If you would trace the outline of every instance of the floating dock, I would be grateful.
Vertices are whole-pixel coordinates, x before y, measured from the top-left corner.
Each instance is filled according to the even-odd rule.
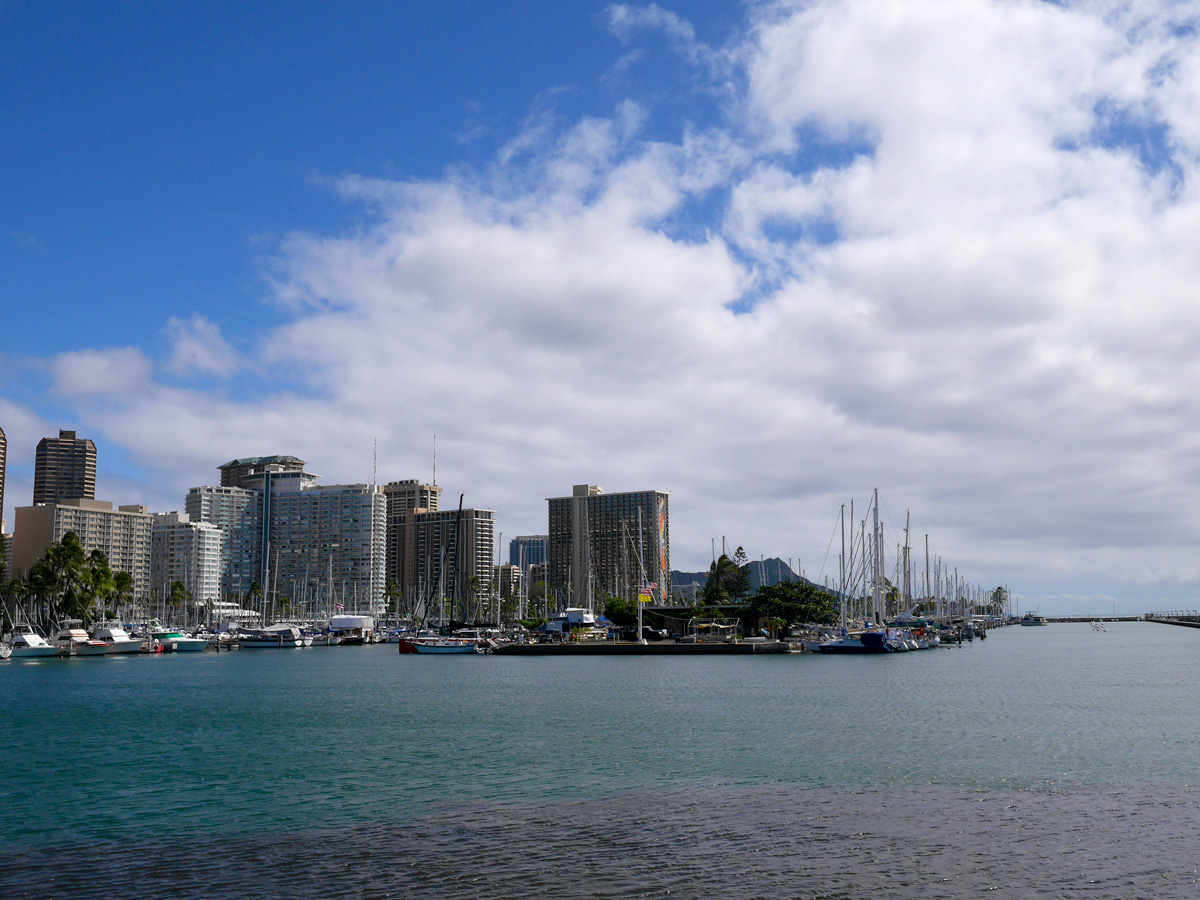
[[[677,643],[673,641],[650,642],[643,644],[632,642],[602,641],[589,641],[569,642],[565,641],[550,643],[517,643],[501,646],[491,651],[497,655],[532,656],[646,655],[682,656],[695,655],[737,655],[800,652],[801,642],[760,641]]]

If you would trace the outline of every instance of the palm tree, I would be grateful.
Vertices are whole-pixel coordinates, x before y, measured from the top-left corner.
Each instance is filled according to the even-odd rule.
[[[87,558],[86,566],[81,575],[81,597],[85,613],[83,617],[87,619],[106,608],[108,600],[114,589],[114,577],[104,553],[98,549],[94,549]]]
[[[191,602],[191,596],[182,581],[173,581],[170,587],[167,603],[170,607],[177,612]]]
[[[112,594],[114,611],[119,617],[119,609],[121,605],[131,599],[134,586],[132,576],[127,572],[117,572],[113,577],[113,589]]]

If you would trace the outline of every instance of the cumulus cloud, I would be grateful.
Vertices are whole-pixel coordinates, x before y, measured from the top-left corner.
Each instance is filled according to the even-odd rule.
[[[54,388],[60,394],[69,398],[86,400],[107,399],[121,403],[134,401],[152,382],[152,365],[140,349],[131,347],[97,350],[84,350],[61,353],[53,360],[52,371]]]
[[[222,337],[219,326],[200,315],[195,315],[186,320],[171,316],[165,330],[172,347],[172,353],[167,365],[168,370],[178,375],[212,375],[227,376],[235,371],[239,363],[238,355],[231,345]]]
[[[124,397],[116,422],[142,435],[153,421],[155,453],[188,441],[188,460],[293,451],[334,480],[367,480],[373,439],[380,439],[382,478],[425,477],[433,434],[438,434],[440,482],[497,511],[507,535],[544,529],[545,500],[585,480],[611,489],[671,489],[673,563],[700,568],[712,536],[727,535],[753,553],[803,558],[812,578],[843,499],[883,489],[892,551],[907,506],[936,551],[980,582],[1023,579],[1047,597],[1071,595],[1057,581],[1084,572],[1100,598],[1193,589],[1200,576],[1187,558],[1200,530],[1189,490],[1200,472],[1198,268],[1197,29],[1180,26],[1188,5],[1004,2],[816,2],[752,5],[744,37],[725,57],[740,64],[740,93],[719,126],[686,125],[674,142],[642,136],[652,100],[634,97],[566,127],[535,116],[486,169],[419,183],[344,178],[338,190],[374,213],[367,227],[344,235],[293,233],[277,248],[271,290],[288,320],[263,337],[260,362],[277,380],[273,393],[253,398],[147,389],[150,365],[136,349],[66,353],[55,362],[56,386],[70,396]],[[172,371],[228,374],[238,362],[212,322],[171,322]],[[648,26],[695,47],[695,31],[665,8],[614,6],[609,26],[629,42]]]

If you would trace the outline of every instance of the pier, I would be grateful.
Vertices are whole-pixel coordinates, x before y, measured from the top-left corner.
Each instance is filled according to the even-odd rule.
[[[1172,612],[1155,612],[1145,614],[1144,619],[1148,621],[1193,628],[1200,628],[1200,617],[1195,610],[1186,611]]]
[[[668,656],[711,655],[739,655],[799,652],[802,648],[800,642],[778,641],[752,641],[677,643],[672,641],[652,642],[642,644],[631,642],[603,641],[571,641],[546,643],[514,643],[491,650],[493,654],[530,657],[543,656],[587,656],[596,655],[617,656],[640,655]]]

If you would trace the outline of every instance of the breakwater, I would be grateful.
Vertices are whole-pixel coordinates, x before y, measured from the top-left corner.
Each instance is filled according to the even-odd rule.
[[[674,656],[737,655],[799,652],[802,646],[799,642],[779,641],[754,641],[685,643],[670,641],[639,643],[608,641],[580,641],[578,642],[518,643],[497,647],[492,652],[498,655],[531,657],[536,656],[564,656],[571,657],[594,656]]]

